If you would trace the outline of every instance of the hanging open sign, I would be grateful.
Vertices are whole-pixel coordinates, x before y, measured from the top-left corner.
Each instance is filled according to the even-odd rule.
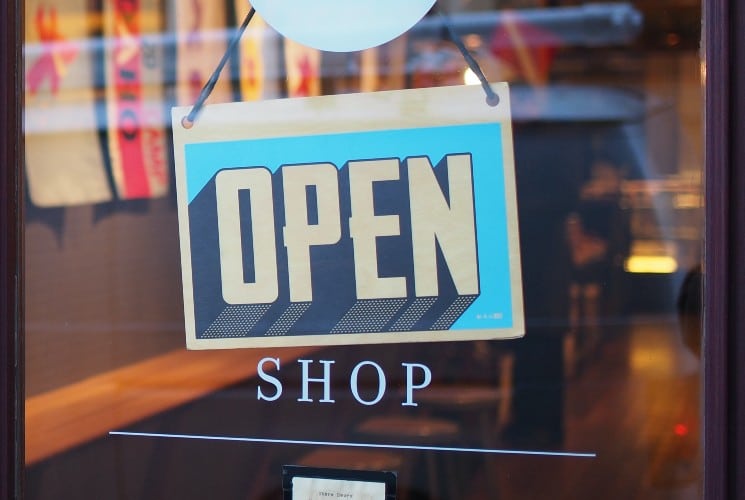
[[[493,86],[501,99],[496,107],[488,106],[479,87],[452,87],[229,104],[210,105],[190,130],[180,125],[189,108],[173,109],[174,139],[187,341],[188,348],[201,349],[239,347],[465,340],[518,337],[524,332],[509,97],[507,85]]]

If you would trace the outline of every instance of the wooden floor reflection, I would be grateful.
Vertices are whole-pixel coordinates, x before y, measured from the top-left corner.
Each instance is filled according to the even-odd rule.
[[[519,455],[496,455],[487,460],[479,453],[443,452],[436,457],[447,466],[439,468],[434,483],[422,451],[397,451],[406,470],[400,477],[400,493],[408,500],[435,499],[603,499],[687,500],[700,497],[701,477],[699,435],[699,362],[681,343],[675,316],[636,317],[631,323],[602,327],[599,340],[565,381],[564,400],[565,428],[562,442],[547,450],[540,441],[523,443],[522,449],[597,453],[596,458]],[[314,448],[306,445],[274,445],[239,442],[102,437],[34,464],[27,470],[26,499],[196,499],[208,498],[256,500],[281,499],[281,465],[296,463]],[[372,409],[350,401],[348,374],[359,359],[375,359],[389,375],[401,371],[401,360],[413,361],[422,354],[423,346],[405,345],[395,347],[375,345],[350,355],[349,348],[331,348],[322,355],[338,361],[333,367],[344,387],[335,388],[336,405],[298,404],[298,385],[287,382],[283,399],[274,403],[256,402],[256,381],[249,379],[131,425],[127,430],[192,435],[253,436],[348,441],[355,439],[350,429],[372,415],[402,411],[401,399],[392,398],[388,405]],[[297,362],[281,368],[286,381],[300,380]],[[494,446],[509,449],[508,436]],[[436,347],[436,353],[447,353],[447,343]],[[58,408],[61,416],[70,409]]]
[[[498,477],[498,493],[485,491],[481,480],[472,481],[477,487],[466,496],[471,500],[498,498],[542,499],[567,500],[580,498],[627,499],[699,499],[702,477],[700,446],[699,362],[682,344],[674,318],[640,318],[616,335],[605,336],[574,377],[568,380],[565,403],[566,429],[564,449],[597,452],[596,459],[513,457],[501,460],[492,472]]]

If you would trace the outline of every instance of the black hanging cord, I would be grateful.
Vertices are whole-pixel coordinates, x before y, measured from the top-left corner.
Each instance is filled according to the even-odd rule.
[[[473,57],[469,50],[465,46],[462,40],[455,31],[447,15],[437,6],[437,12],[442,20],[449,36],[451,40],[459,50],[470,68],[478,78],[486,95],[486,101],[489,106],[497,106],[500,100],[498,96],[491,87],[479,64]]]
[[[237,44],[255,14],[255,10],[252,6],[243,22],[233,37],[221,60],[211,76],[202,89],[189,114],[182,119],[182,126],[188,129],[192,127],[199,112],[213,90],[226,63],[234,51]],[[494,92],[479,65],[465,46],[455,31],[447,16],[438,8],[438,12],[443,21],[448,34],[461,53],[470,68],[478,77],[486,95],[486,102],[491,106],[496,106],[499,102],[499,96]]]
[[[183,118],[181,122],[185,129],[191,128],[195,121],[197,115],[203,106],[206,100],[213,90],[219,78],[221,71],[232,54],[238,42],[255,14],[255,9],[251,7],[239,29],[234,35],[220,62],[207,82],[206,82],[188,115]]]

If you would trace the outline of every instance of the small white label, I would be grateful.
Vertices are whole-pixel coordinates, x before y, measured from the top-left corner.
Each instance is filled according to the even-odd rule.
[[[293,500],[385,500],[385,483],[342,480],[324,479],[318,478],[295,477],[293,480]]]

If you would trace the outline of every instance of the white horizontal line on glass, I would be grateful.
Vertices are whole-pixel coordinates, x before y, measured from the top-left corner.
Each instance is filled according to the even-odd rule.
[[[562,457],[591,458],[597,458],[597,453],[585,452],[541,451],[477,448],[449,447],[365,443],[338,442],[301,440],[220,436],[158,433],[115,431],[110,431],[109,436],[145,437],[153,438],[184,439],[214,441],[226,441],[260,443],[306,445],[348,447],[434,451],[519,455],[528,455]]]

